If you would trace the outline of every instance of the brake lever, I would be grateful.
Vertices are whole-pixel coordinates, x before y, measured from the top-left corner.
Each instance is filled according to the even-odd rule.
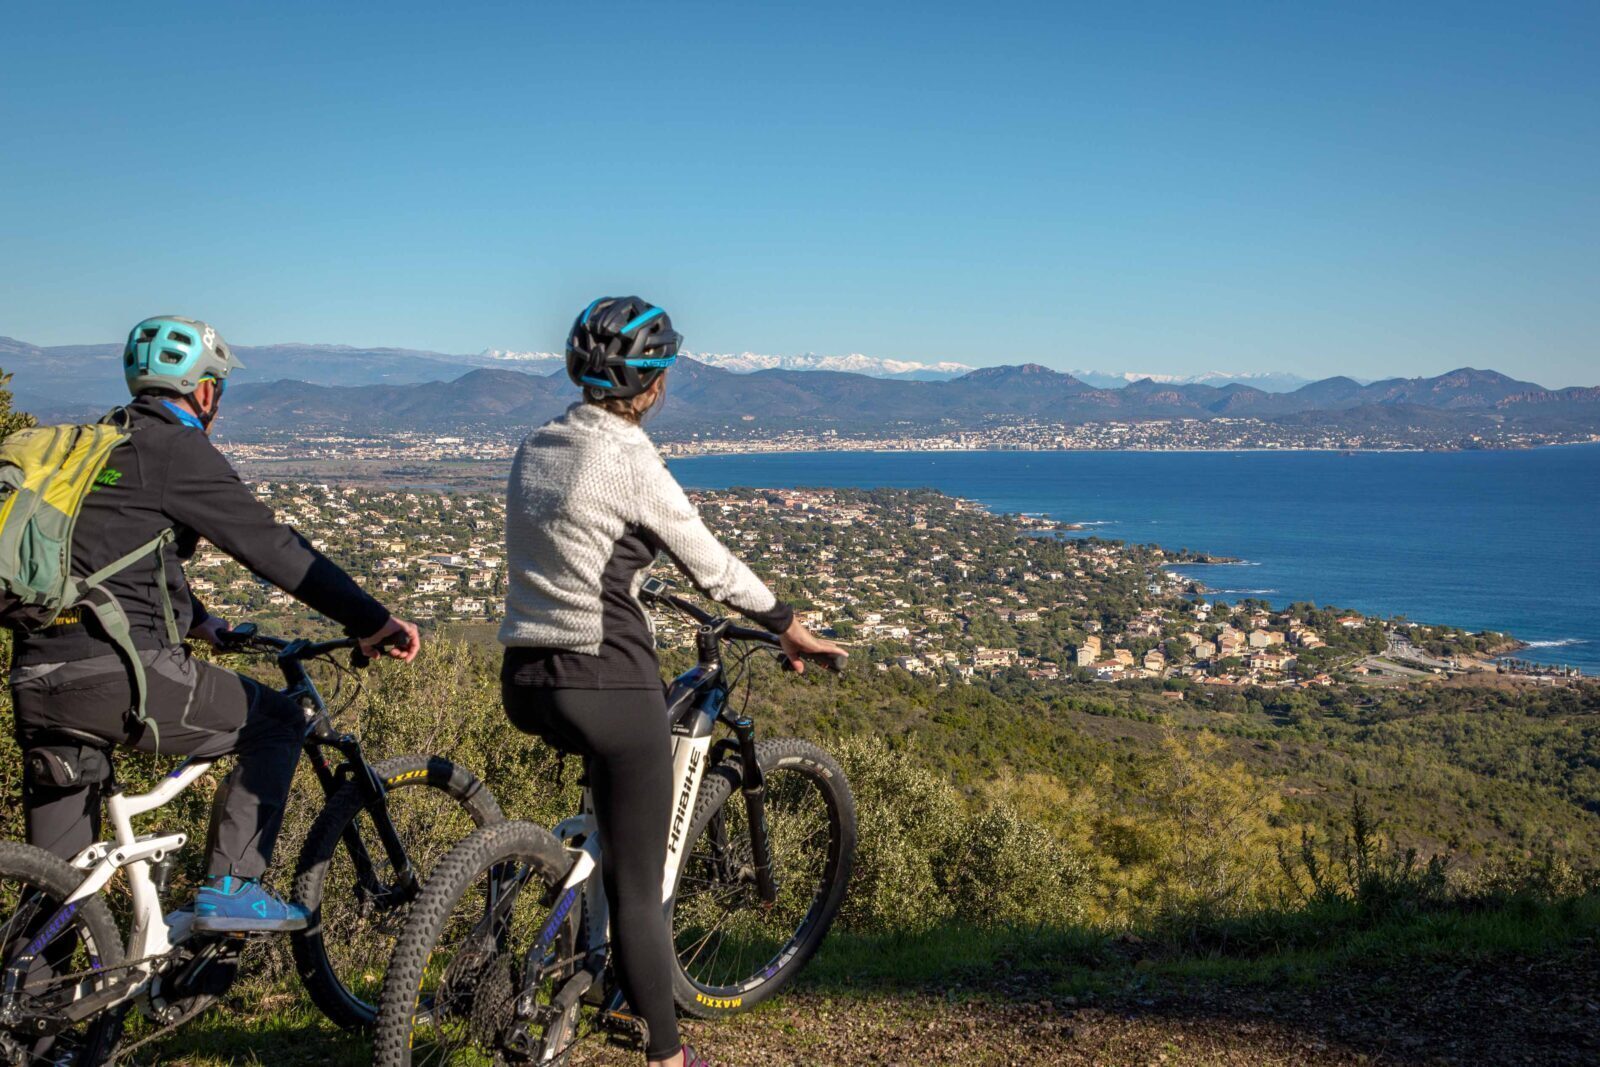
[[[374,657],[366,655],[358,642],[351,650],[351,667],[358,670],[366,669],[371,664]],[[402,646],[405,635],[400,633],[392,633],[376,646],[375,652],[381,653],[388,648]]]

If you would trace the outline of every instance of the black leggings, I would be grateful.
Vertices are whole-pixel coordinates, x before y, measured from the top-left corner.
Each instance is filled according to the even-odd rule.
[[[507,714],[517,729],[540,736],[555,747],[584,757],[597,818],[603,851],[602,878],[611,913],[613,960],[618,980],[630,1006],[649,1025],[648,1059],[667,1059],[681,1048],[673,996],[674,950],[661,897],[671,799],[671,748],[662,690],[597,690],[544,688],[518,684],[515,659],[509,654],[502,671],[502,694]]]

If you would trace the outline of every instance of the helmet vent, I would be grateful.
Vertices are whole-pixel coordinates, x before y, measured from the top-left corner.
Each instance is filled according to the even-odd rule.
[[[153,327],[146,327],[140,331],[139,342],[148,342],[154,340],[158,333],[158,329]]]
[[[182,363],[187,357],[187,353],[182,352],[175,349],[163,348],[158,355],[161,362],[174,365]]]
[[[190,345],[194,343],[194,337],[172,330],[169,334],[172,340],[184,345]]]

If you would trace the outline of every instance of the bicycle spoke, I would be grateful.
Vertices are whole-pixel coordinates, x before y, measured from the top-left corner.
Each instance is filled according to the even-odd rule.
[[[694,843],[680,885],[674,913],[674,937],[681,969],[698,985],[714,993],[730,992],[758,978],[803,930],[814,905],[827,887],[826,872],[838,835],[821,787],[807,774],[779,766],[767,775],[766,824],[777,896],[770,902],[762,901],[755,887],[748,815],[741,797],[731,791],[707,831]]]
[[[36,954],[12,991],[11,1008],[24,1028],[34,1020],[52,1016],[61,1021],[58,1013],[83,980],[96,978],[121,965],[119,946],[98,944],[101,934],[95,933],[89,914],[98,902],[65,912],[62,905],[69,892],[41,887],[26,876],[9,872],[0,877],[0,908],[6,916],[0,928],[0,950],[5,953],[0,968],[9,967],[16,954],[32,947]],[[34,1058],[54,1063],[78,1055],[84,1050],[104,1049],[115,1031],[109,1028],[110,1013],[65,1026],[42,1044],[25,1029],[12,1035],[22,1048],[34,1048]],[[31,941],[43,931],[49,931],[36,947]]]

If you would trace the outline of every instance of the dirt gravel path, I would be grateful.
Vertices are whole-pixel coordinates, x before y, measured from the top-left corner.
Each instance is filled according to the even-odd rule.
[[[1600,951],[1590,942],[1554,959],[1499,959],[1492,962],[1340,974],[1308,986],[1229,988],[1212,986],[1084,1003],[1071,998],[1037,999],[1018,992],[1031,984],[1021,975],[997,989],[944,992],[834,994],[813,990],[793,993],[760,1011],[721,1024],[685,1023],[686,1036],[719,1067],[755,1065],[1066,1065],[1414,1065],[1600,1065]],[[576,1065],[638,1065],[640,1054],[590,1043],[575,1058]]]

